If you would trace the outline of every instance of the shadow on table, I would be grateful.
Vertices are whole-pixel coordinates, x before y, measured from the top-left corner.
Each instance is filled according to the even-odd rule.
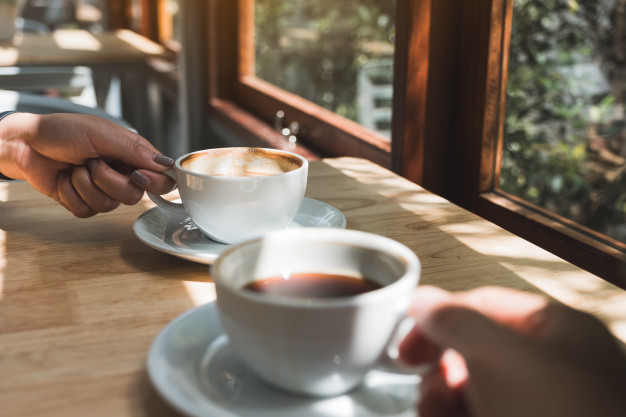
[[[203,283],[211,281],[206,266],[161,253],[145,245],[133,234],[132,225],[138,214],[137,207],[121,207],[112,212],[81,220],[62,216],[57,212],[49,219],[46,212],[59,209],[57,203],[42,197],[26,207],[17,196],[0,204],[0,228],[3,232],[7,263],[2,300],[0,306],[9,317],[29,317],[38,319],[14,323],[21,331],[73,323],[79,312],[68,310],[77,295],[65,288],[70,283],[73,292],[80,287],[80,316],[101,326],[108,324],[118,332],[115,339],[133,336],[147,354],[151,342],[161,328],[185,310],[194,306],[195,302],[186,285],[190,282]],[[422,263],[422,284],[436,285],[449,290],[467,289],[488,284],[539,292],[556,285],[567,288],[569,295],[583,299],[591,291],[597,300],[610,295],[613,286],[603,281],[576,280],[579,269],[544,252],[478,217],[410,184],[383,169],[356,159],[347,158],[318,162],[311,171],[307,196],[333,205],[344,213],[348,222],[347,227],[387,236],[404,243],[417,253]],[[148,416],[179,416],[156,392],[145,374],[145,367],[132,389],[137,391],[137,406]],[[132,313],[133,320],[144,320],[144,330],[139,336],[130,328],[115,327]],[[526,272],[535,277],[545,275],[545,281],[527,281]],[[117,302],[115,309],[99,310],[98,305]],[[29,282],[13,280],[13,275],[29,277]],[[48,277],[64,277],[61,286]],[[40,273],[15,274],[26,268]],[[109,261],[120,256],[124,262],[113,264]],[[150,209],[151,203],[141,203],[140,209]],[[59,249],[73,256],[59,256]],[[130,286],[128,280],[139,280]],[[68,345],[68,352],[76,348]]]

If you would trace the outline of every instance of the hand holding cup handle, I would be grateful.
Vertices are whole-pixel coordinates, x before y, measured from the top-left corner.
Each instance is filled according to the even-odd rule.
[[[303,201],[308,177],[308,161],[300,155],[282,150],[262,148],[235,147],[201,150],[184,155],[175,160],[174,169],[167,174],[177,181],[181,203],[171,202],[158,195],[149,194],[150,199],[161,208],[182,215],[188,216],[203,233],[211,239],[219,243],[232,244],[259,237],[269,232],[286,228],[295,217]]]
[[[407,364],[400,359],[399,351],[399,347],[402,342],[415,326],[416,322],[414,318],[410,316],[405,316],[400,319],[387,347],[382,354],[379,362],[376,367],[376,369],[392,373],[406,374],[410,375],[414,374],[423,376],[431,372],[437,365],[441,352],[437,352],[432,359],[427,362],[417,365]]]
[[[182,215],[186,215],[186,210],[183,204],[166,200],[166,199],[159,195],[147,192],[147,196],[158,206],[166,210]],[[169,170],[163,173],[171,178],[175,181],[177,181],[176,174],[174,170]]]
[[[211,267],[211,275],[216,285],[217,303],[222,326],[234,349],[251,370],[270,384],[290,392],[319,397],[339,395],[357,387],[369,371],[378,368],[405,373],[416,370],[402,365],[393,354],[393,347],[403,335],[405,320],[420,273],[420,262],[412,250],[398,242],[382,236],[353,230],[300,228],[274,232],[261,238],[244,242],[227,249]],[[308,289],[301,295],[255,292],[247,289],[251,283],[266,282],[297,281],[300,275],[313,275],[313,289],[318,290],[323,277],[376,283],[375,288],[350,296],[312,296]]]

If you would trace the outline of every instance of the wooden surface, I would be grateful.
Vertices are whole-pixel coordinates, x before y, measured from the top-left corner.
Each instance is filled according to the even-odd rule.
[[[206,266],[161,253],[144,245],[133,235],[132,224],[140,214],[154,205],[149,200],[88,219],[76,219],[54,201],[37,193],[25,182],[0,182],[0,387],[0,416],[179,416],[155,392],[147,377],[145,359],[151,342],[166,324],[188,309],[214,299],[214,289]],[[412,247],[423,263],[422,283],[436,285],[451,290],[462,290],[484,285],[501,285],[545,294],[600,316],[622,340],[626,340],[626,296],[623,291],[480,218],[434,195],[378,166],[360,159],[343,158],[311,162],[307,196],[333,204],[345,214],[349,228],[382,234]]]
[[[149,58],[167,57],[168,53],[163,47],[131,31],[121,30],[95,35],[83,30],[57,30],[48,35],[25,33],[16,36],[12,45],[0,44],[0,66],[53,65],[103,65],[124,63],[128,64],[144,62]]]

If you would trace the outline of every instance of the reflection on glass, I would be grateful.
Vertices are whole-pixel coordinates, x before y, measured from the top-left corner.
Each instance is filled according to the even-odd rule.
[[[255,0],[255,72],[258,77],[389,137],[390,133],[394,41],[395,29],[395,0],[318,0],[314,1],[296,0]]]
[[[626,244],[626,8],[621,0],[515,0],[514,5],[507,90],[505,128],[500,184],[502,189]]]

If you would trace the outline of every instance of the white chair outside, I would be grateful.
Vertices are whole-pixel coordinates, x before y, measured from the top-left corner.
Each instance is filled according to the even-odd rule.
[[[9,90],[47,95],[54,94],[80,105],[91,107],[97,107],[97,101],[93,82],[92,71],[87,67],[0,67],[0,89]]]
[[[0,111],[11,111],[26,112],[38,114],[63,113],[68,113],[87,114],[97,116],[109,120],[129,129],[136,132],[136,129],[126,121],[120,118],[114,116],[99,108],[85,106],[63,99],[44,96],[36,94],[6,90],[0,90]]]

